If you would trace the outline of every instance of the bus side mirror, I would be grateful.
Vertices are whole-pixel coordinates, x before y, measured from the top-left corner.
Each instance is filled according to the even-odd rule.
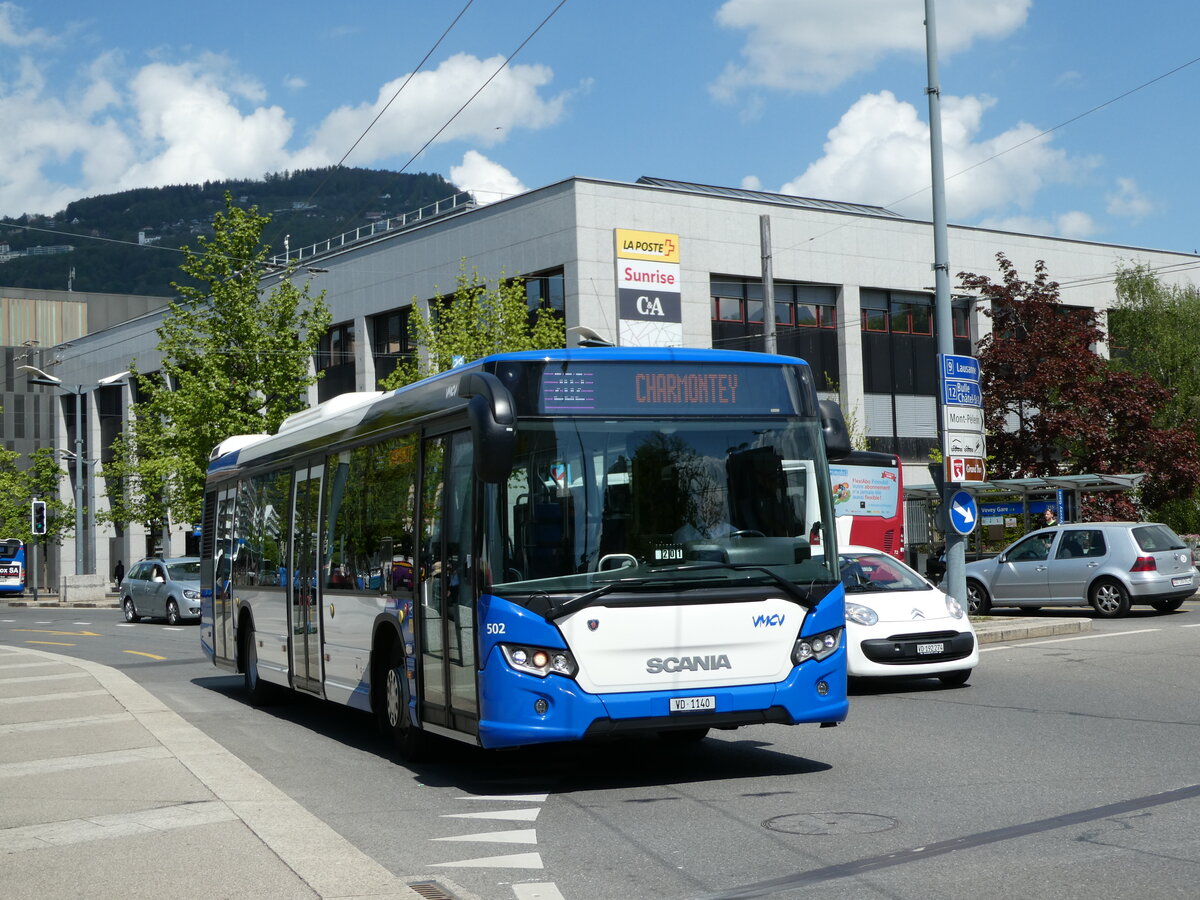
[[[830,400],[820,400],[819,405],[819,413],[821,426],[824,437],[827,458],[831,460],[842,459],[850,455],[852,451],[849,434],[842,411],[839,405]]]
[[[516,420],[512,395],[494,374],[483,372],[476,372],[463,376],[459,384],[459,396],[468,399],[468,417],[471,429],[475,475],[484,483],[501,483],[506,481],[512,470],[516,443]]]

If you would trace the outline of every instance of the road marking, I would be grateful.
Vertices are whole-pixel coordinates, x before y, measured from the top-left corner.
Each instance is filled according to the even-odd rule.
[[[221,801],[211,800],[166,807],[42,824],[0,829],[0,854],[5,854],[129,836],[149,836],[166,831],[237,820],[237,816]]]
[[[529,808],[516,810],[470,813],[448,814],[441,817],[454,818],[483,819],[519,821],[536,821],[541,808]]]
[[[548,792],[540,794],[510,795],[471,795],[458,797],[457,799],[470,801],[477,800],[508,802],[545,802],[549,796]]]
[[[99,753],[0,764],[0,779],[11,778],[133,763],[143,763],[149,760],[173,758],[173,754],[163,746],[158,744],[147,747],[103,752]]]
[[[42,629],[13,629],[13,633],[36,633],[57,635],[70,636],[101,636],[97,633],[88,631],[69,631]]]
[[[536,852],[529,853],[490,857],[442,863],[431,864],[432,867],[494,868],[522,868],[543,869],[544,867],[540,854]]]
[[[157,660],[163,660],[167,659],[166,657],[144,652],[129,650],[123,650],[122,652],[130,654],[142,656]]]
[[[442,837],[431,839],[437,841],[470,841],[504,843],[537,844],[536,829],[518,829],[516,830],[478,833],[469,835]]]
[[[1058,643],[1120,636],[1161,631],[1159,627],[1122,632],[1098,634],[1091,634],[1071,637],[1047,639],[1036,639],[1020,643],[998,643],[991,646],[979,648],[981,653],[1002,650],[1014,647],[1030,647]],[[1194,626],[1182,626],[1186,627],[1196,627]]]
[[[69,647],[73,647],[77,644],[66,642],[43,641],[35,640],[29,640],[24,643],[30,644]]]
[[[56,667],[60,665],[59,663],[47,661],[40,661],[38,662],[4,663],[0,663],[0,669],[35,668]]]
[[[564,900],[563,896],[554,883],[521,883],[512,885],[515,897],[519,900]]]
[[[1193,624],[1187,624],[1178,626],[1184,628],[1191,628],[1200,627],[1200,623],[1195,623]]]

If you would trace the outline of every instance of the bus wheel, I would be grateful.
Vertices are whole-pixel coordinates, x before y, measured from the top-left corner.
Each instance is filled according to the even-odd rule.
[[[400,757],[407,762],[419,762],[426,756],[429,737],[412,722],[408,702],[407,678],[404,657],[399,644],[395,643],[391,648],[384,682],[383,699],[379,709],[379,717],[381,728],[390,739]]]
[[[694,728],[676,729],[658,732],[659,736],[663,741],[674,744],[686,744],[697,743],[703,740],[708,734],[710,728],[704,727],[698,727]]]
[[[269,704],[273,695],[273,685],[262,680],[258,671],[257,648],[252,620],[246,619],[241,631],[241,656],[243,668],[244,688],[250,702],[254,707]]]

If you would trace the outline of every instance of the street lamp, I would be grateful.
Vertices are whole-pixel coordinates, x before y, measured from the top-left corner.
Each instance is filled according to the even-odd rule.
[[[28,384],[55,387],[66,393],[74,395],[75,441],[74,457],[76,472],[74,492],[75,518],[75,575],[84,575],[86,567],[85,556],[84,507],[85,501],[84,468],[82,406],[83,396],[94,386],[78,385],[73,388],[64,384],[61,379],[33,366],[23,364],[17,368],[34,373],[28,377]],[[129,371],[99,379],[97,386],[113,386],[119,384]],[[95,538],[89,533],[86,539],[90,542]],[[90,489],[87,496],[90,501]]]

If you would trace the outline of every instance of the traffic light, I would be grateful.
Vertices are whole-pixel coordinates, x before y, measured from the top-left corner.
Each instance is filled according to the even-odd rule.
[[[37,500],[33,500],[31,507],[31,530],[34,535],[45,535],[47,531],[46,506],[45,501]]]

